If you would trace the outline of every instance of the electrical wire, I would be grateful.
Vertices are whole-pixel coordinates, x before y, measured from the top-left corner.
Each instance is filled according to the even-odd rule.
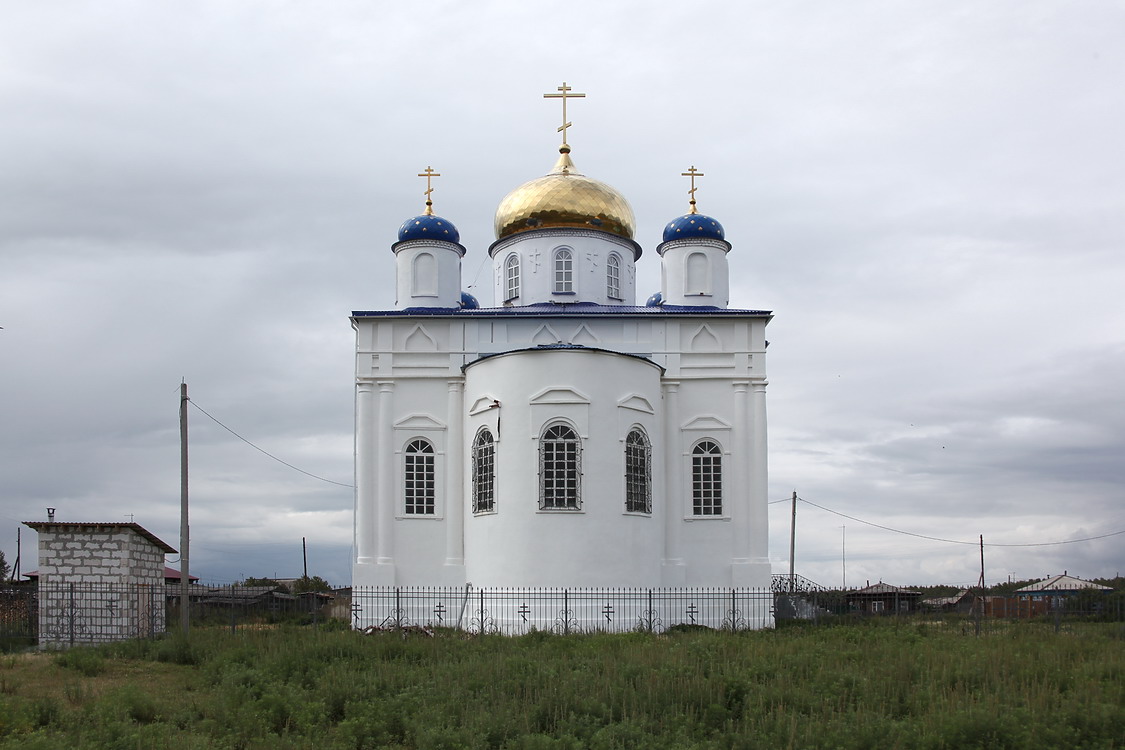
[[[928,540],[949,543],[977,546],[981,543],[976,541],[955,540],[931,536],[903,530],[875,523],[831,509],[800,497],[797,497],[800,501],[827,512],[867,525],[895,533]],[[1030,543],[985,543],[984,546],[995,547],[1038,547],[1063,545],[1096,540],[1125,534],[1125,530],[1118,531],[1096,536],[1079,539],[1061,541]]]
[[[256,450],[270,458],[292,469],[315,479],[335,485],[354,489],[354,485],[339,482],[325,478],[304,470],[281,459],[256,445],[252,442],[221,422],[189,398],[188,400],[191,405],[221,427]]]

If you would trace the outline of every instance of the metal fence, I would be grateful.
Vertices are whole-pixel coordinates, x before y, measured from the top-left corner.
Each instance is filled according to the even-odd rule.
[[[71,583],[62,582],[0,587],[0,639],[7,645],[38,645],[42,647],[61,647],[157,636],[165,631],[165,585]]]
[[[773,626],[774,596],[770,590],[707,588],[662,589],[652,588],[482,588],[466,587],[374,587],[353,589],[351,603],[353,628],[361,629],[416,627],[449,627],[475,633],[523,634],[534,630],[560,633],[645,631],[662,633],[670,628],[695,626],[735,631]]]

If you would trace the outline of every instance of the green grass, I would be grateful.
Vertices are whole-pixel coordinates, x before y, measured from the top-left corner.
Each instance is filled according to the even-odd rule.
[[[439,633],[437,638],[391,633],[314,632],[297,628],[238,632],[195,630],[190,640],[137,641],[61,653],[0,656],[0,748],[352,748],[977,748],[1119,748],[1125,746],[1125,645],[1120,625],[1084,623],[1057,634],[1050,626],[1020,623],[977,638],[944,624],[873,621],[833,627],[797,627],[746,633],[687,632],[664,636],[643,634],[559,636],[538,633],[516,638]]]

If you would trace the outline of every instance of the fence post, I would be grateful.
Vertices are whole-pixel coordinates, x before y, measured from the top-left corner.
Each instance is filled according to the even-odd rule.
[[[229,588],[230,610],[230,629],[232,635],[236,632],[236,602],[234,594],[234,584],[230,584]]]
[[[483,635],[485,631],[485,613],[484,590],[483,588],[479,590],[479,633]]]
[[[68,630],[69,644],[73,647],[75,640],[75,620],[76,616],[75,593],[75,584],[70,582],[68,586],[69,594],[69,605]]]

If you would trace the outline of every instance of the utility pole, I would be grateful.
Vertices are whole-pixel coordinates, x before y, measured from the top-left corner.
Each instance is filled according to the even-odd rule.
[[[841,526],[842,534],[841,548],[842,572],[842,590],[846,591],[846,525]]]
[[[302,536],[303,572],[306,583],[308,578],[307,563],[307,553],[306,538]]]
[[[181,631],[184,637],[188,635],[190,624],[190,589],[188,491],[188,418],[187,414],[188,394],[186,382],[182,381],[180,389],[180,407],[179,416],[180,420],[181,458],[181,507],[180,530],[180,551],[181,563],[180,596]]]
[[[795,489],[792,494],[791,534],[790,543],[790,568],[789,572],[790,584],[789,588],[791,593],[796,592],[795,579],[795,533],[796,511],[797,494]]]
[[[984,560],[984,551],[983,536],[981,533],[980,538],[980,577],[978,583],[978,593],[977,602],[978,604],[975,621],[975,635],[979,637],[981,628],[981,618],[983,614],[984,602],[985,575]]]

